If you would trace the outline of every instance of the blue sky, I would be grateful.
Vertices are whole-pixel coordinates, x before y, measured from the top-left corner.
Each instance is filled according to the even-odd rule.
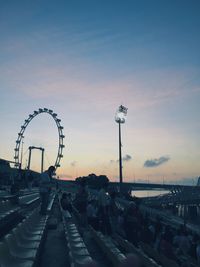
[[[130,161],[124,161],[124,175],[126,180],[139,179],[145,180],[150,176],[154,182],[162,180],[163,176],[170,181],[197,177],[199,173],[200,145],[199,136],[200,126],[199,122],[200,78],[200,32],[200,2],[195,0],[189,1],[99,1],[16,1],[0,1],[0,75],[1,89],[0,108],[1,116],[0,121],[3,128],[0,144],[0,158],[12,159],[17,134],[25,118],[35,109],[46,107],[53,109],[60,117],[65,128],[66,144],[62,166],[57,173],[61,176],[71,178],[93,172],[99,174],[104,173],[114,180],[118,179],[118,168],[116,161],[118,157],[117,125],[114,121],[114,115],[118,106],[122,104],[128,107],[127,121],[123,128],[123,154],[132,156]],[[44,115],[35,119],[25,134],[24,152],[31,145],[45,145],[47,157],[46,166],[55,161],[57,145],[57,131],[51,119]],[[163,157],[170,159],[155,167],[144,167],[147,160],[158,162]],[[39,154],[35,153],[33,159],[33,169],[39,170]],[[24,166],[28,155],[24,154]]]

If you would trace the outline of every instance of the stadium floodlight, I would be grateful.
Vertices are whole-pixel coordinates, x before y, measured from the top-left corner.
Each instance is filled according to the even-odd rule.
[[[121,104],[117,110],[115,117],[115,121],[118,123],[125,123],[125,116],[126,118],[128,108],[127,108],[123,106]]]
[[[119,127],[119,179],[120,185],[119,187],[120,191],[121,194],[122,190],[122,185],[123,181],[122,168],[122,156],[121,147],[122,147],[121,140],[121,124],[126,122],[125,121],[125,120],[127,113],[128,108],[124,107],[125,106],[120,105],[116,112],[115,117],[115,121],[118,123]]]

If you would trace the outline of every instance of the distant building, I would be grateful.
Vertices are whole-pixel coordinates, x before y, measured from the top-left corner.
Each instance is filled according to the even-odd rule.
[[[15,179],[19,178],[19,169],[17,168],[12,168],[10,165],[10,163],[15,163],[4,159],[0,159],[0,185],[8,185],[12,184]],[[31,170],[23,169],[21,170],[20,171],[20,177],[22,184],[22,186],[26,187],[28,182],[32,182],[36,181],[36,184],[39,176],[39,173]]]
[[[5,169],[10,168],[10,165],[8,161],[3,159],[0,159],[0,169]]]
[[[0,159],[0,183],[2,184],[6,184],[10,182],[12,172],[12,168],[10,166],[9,161],[2,159]]]
[[[197,186],[200,186],[200,176],[198,179]]]

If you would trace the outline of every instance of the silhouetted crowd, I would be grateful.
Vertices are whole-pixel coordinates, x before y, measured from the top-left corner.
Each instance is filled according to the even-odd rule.
[[[153,220],[147,215],[145,215],[141,212],[140,205],[137,201],[130,202],[126,208],[122,209],[118,204],[115,191],[108,193],[107,186],[102,187],[100,191],[91,193],[85,185],[81,185],[77,193],[73,196],[69,193],[63,193],[61,200],[61,205],[63,209],[70,212],[73,210],[73,206],[78,210],[81,215],[83,226],[89,224],[96,230],[101,232],[106,235],[112,235],[114,232],[126,239],[137,247],[139,247],[143,244],[147,244],[157,251],[158,253],[163,255],[179,264],[181,266],[189,266],[186,259],[192,258],[197,260],[200,265],[200,237],[188,231],[184,225],[180,225],[180,229],[176,230],[166,224],[159,218]]]

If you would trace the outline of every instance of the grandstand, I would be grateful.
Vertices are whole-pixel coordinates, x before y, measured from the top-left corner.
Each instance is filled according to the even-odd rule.
[[[187,262],[188,266],[194,267],[198,265],[197,258],[188,251],[187,253],[182,253],[175,244],[173,244],[174,258],[166,255],[165,251],[161,245],[156,247],[156,241],[159,234],[155,235],[155,239],[149,240],[142,235],[143,231],[147,234],[150,225],[155,225],[156,221],[156,217],[150,217],[146,218],[147,214],[142,207],[138,207],[138,214],[132,217],[132,226],[136,227],[135,221],[140,217],[141,225],[138,229],[139,237],[133,236],[133,240],[127,235],[126,230],[119,227],[113,224],[113,216],[111,212],[108,212],[112,230],[108,235],[101,227],[101,216],[97,215],[98,227],[90,223],[86,215],[80,207],[78,200],[80,187],[76,184],[69,183],[69,185],[61,188],[57,188],[53,186],[48,203],[47,214],[43,216],[39,214],[40,204],[40,197],[38,188],[22,189],[17,202],[13,201],[14,195],[9,194],[1,196],[0,205],[0,267],[22,267],[65,266],[76,267],[80,266],[123,267],[123,266],[136,267],[142,266],[149,267],[166,267],[170,266],[174,267],[183,266]],[[117,213],[122,214],[125,212],[130,203],[119,197],[114,199],[117,209]],[[88,189],[86,205],[98,201],[98,192]],[[68,196],[68,205],[66,209],[62,205],[63,192]],[[170,225],[163,220],[161,224],[162,231],[166,231],[166,226]],[[175,223],[170,232],[174,236],[176,235]],[[193,234],[191,230],[189,234]]]

